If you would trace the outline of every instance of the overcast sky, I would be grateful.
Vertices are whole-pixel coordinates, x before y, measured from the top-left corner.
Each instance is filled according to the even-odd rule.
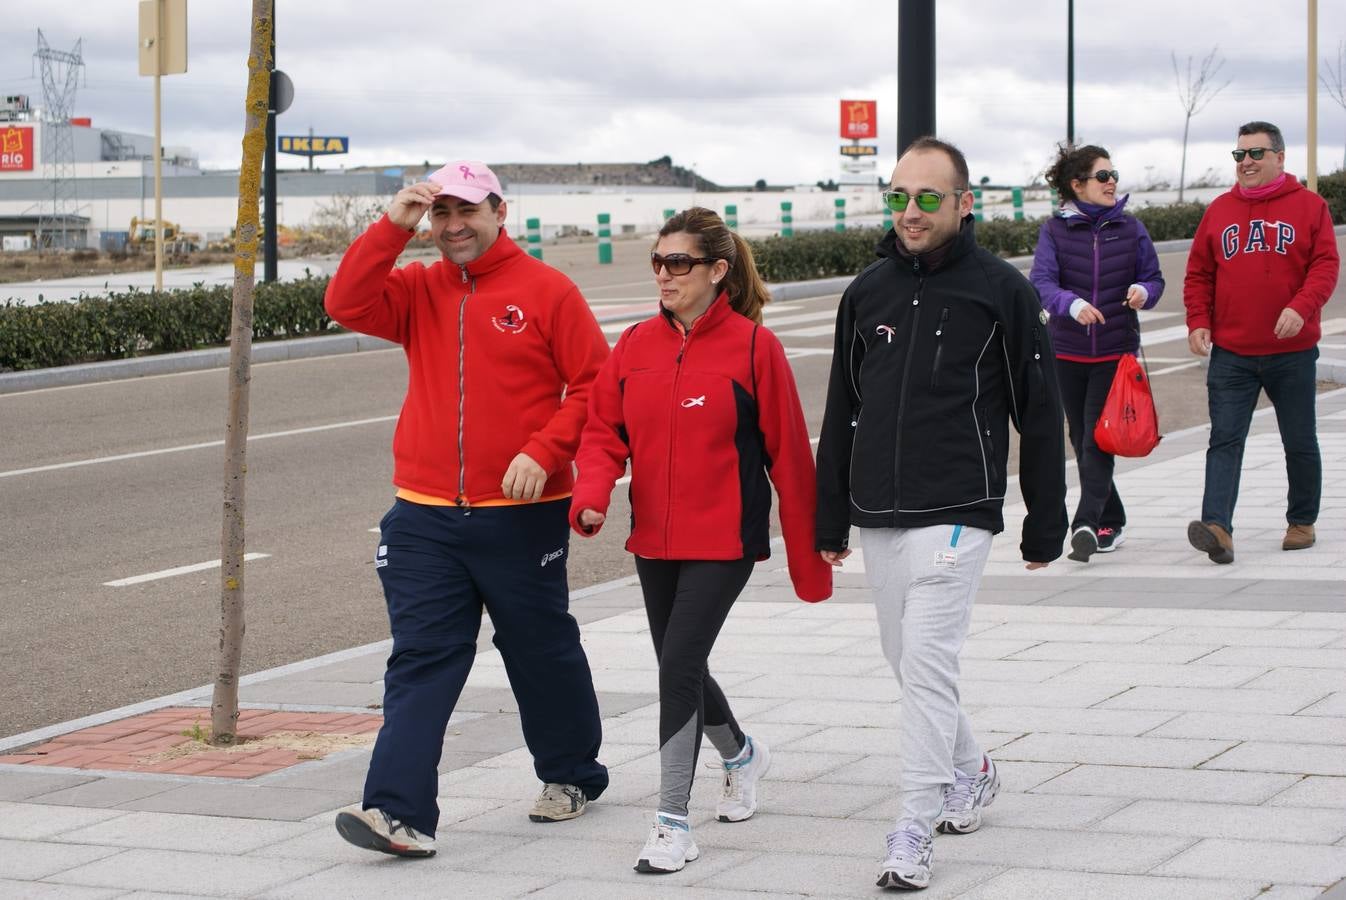
[[[610,0],[515,0],[498,6],[399,0],[277,0],[277,63],[297,86],[294,105],[279,118],[279,134],[349,135],[350,154],[325,158],[329,167],[481,158],[493,162],[642,162],[665,155],[719,183],[805,183],[838,176],[838,101],[842,98],[879,100],[879,168],[890,172],[896,145],[896,0],[848,0],[827,4],[797,0],[693,0],[660,4]],[[1301,175],[1305,170],[1307,3],[1148,0],[1108,3],[1076,2],[1076,130],[1078,139],[1107,146],[1127,188],[1149,179],[1177,180],[1183,119],[1169,54],[1199,59],[1218,44],[1228,85],[1192,123],[1188,181],[1213,168],[1223,184],[1232,180],[1231,150],[1238,123],[1259,118],[1280,124],[1289,145],[1287,169]],[[939,0],[937,14],[937,132],[965,148],[976,177],[1019,183],[1042,171],[1066,128],[1066,0]],[[99,126],[152,134],[152,80],[137,76],[137,0],[78,0],[54,4],[10,3],[0,35],[0,92],[43,95],[32,57],[40,26],[53,48],[69,50],[81,37],[85,71],[74,110]],[[188,72],[163,79],[164,144],[191,147],[207,168],[236,168],[240,160],[250,16],[248,0],[190,0]],[[1319,86],[1319,171],[1342,167],[1346,112]],[[1319,57],[1334,60],[1346,33],[1346,3],[1319,1]],[[303,158],[281,155],[282,166],[301,167]]]

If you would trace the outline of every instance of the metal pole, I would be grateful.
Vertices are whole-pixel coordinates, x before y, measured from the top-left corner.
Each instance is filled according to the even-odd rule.
[[[278,278],[277,253],[278,249],[277,232],[276,118],[275,61],[275,27],[276,11],[272,9],[272,31],[270,45],[270,64],[268,98],[268,108],[266,124],[263,188],[264,194],[264,208],[263,251],[264,255],[263,282],[275,282]]]
[[[897,145],[899,153],[918,137],[935,133],[936,122],[935,15],[935,0],[899,0],[898,17],[898,136]]]
[[[155,194],[155,291],[163,291],[163,236],[162,187],[161,163],[162,159],[161,107],[161,74],[163,67],[163,0],[156,0],[155,70],[153,95],[154,103],[154,138],[153,159]]]
[[[1317,84],[1318,80],[1317,67],[1317,0],[1308,0],[1308,24],[1307,47],[1308,68],[1307,75],[1308,84],[1307,99],[1307,189],[1317,193]]]
[[[1073,0],[1068,0],[1068,28],[1067,63],[1067,143],[1072,146],[1075,142],[1074,104],[1074,4]]]

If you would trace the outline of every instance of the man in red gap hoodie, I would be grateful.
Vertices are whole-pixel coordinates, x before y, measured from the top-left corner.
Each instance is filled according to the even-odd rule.
[[[498,178],[481,162],[459,159],[398,193],[383,216],[350,246],[327,290],[325,308],[341,325],[402,344],[408,363],[408,386],[393,442],[397,499],[383,519],[375,564],[387,601],[393,644],[384,679],[384,722],[373,752],[360,812],[339,813],[337,831],[357,846],[401,856],[432,856],[437,819],[437,772],[444,732],[474,660],[482,610],[489,612],[542,791],[529,816],[540,823],[574,818],[608,786],[608,772],[596,759],[601,739],[599,711],[577,624],[569,612],[566,573],[571,462],[578,445],[591,384],[609,352],[605,338],[581,293],[566,276],[524,253],[505,232],[506,207]],[[426,213],[442,260],[396,268],[394,264]]]
[[[1207,379],[1211,433],[1207,455],[1201,520],[1189,523],[1188,541],[1217,564],[1233,562],[1232,524],[1246,437],[1260,391],[1265,390],[1275,409],[1286,458],[1289,491],[1284,551],[1312,547],[1321,494],[1321,459],[1316,434],[1315,379],[1322,308],[1333,292],[1341,269],[1336,239],[1326,202],[1284,171],[1285,144],[1280,130],[1270,122],[1256,121],[1240,126],[1234,155],[1237,185],[1214,200],[1203,217],[1190,250],[1184,292],[1190,348],[1195,355],[1210,357]]]

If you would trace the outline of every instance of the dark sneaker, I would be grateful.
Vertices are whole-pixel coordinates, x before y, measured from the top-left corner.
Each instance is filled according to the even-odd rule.
[[[435,841],[396,819],[383,810],[375,808],[356,812],[344,811],[336,816],[336,828],[343,838],[355,846],[392,855],[406,857],[429,857],[435,855]]]
[[[933,852],[933,838],[931,833],[923,829],[912,820],[904,820],[895,831],[888,834],[886,840],[886,859],[881,865],[876,883],[877,887],[904,890],[925,889],[930,883]]]
[[[1305,549],[1312,547],[1316,541],[1315,529],[1313,525],[1293,524],[1288,526],[1282,545],[1282,549],[1287,551]]]
[[[1088,562],[1090,556],[1099,551],[1099,541],[1097,533],[1090,526],[1083,526],[1073,531],[1071,539],[1071,551],[1068,555],[1069,559],[1081,562]]]
[[[1207,554],[1211,561],[1218,564],[1228,564],[1234,562],[1234,551],[1232,537],[1222,526],[1193,520],[1188,527],[1188,538],[1193,547]]]
[[[983,755],[982,769],[971,776],[955,768],[955,781],[945,789],[942,810],[935,823],[935,830],[947,834],[965,834],[974,832],[981,826],[983,810],[994,802],[1000,788],[1000,781],[996,767],[989,756]]]
[[[1098,553],[1106,553],[1113,552],[1124,543],[1122,528],[1101,527],[1097,533]]]
[[[547,783],[534,803],[529,815],[530,820],[534,822],[557,822],[575,818],[585,812],[588,800],[582,789],[574,785]]]

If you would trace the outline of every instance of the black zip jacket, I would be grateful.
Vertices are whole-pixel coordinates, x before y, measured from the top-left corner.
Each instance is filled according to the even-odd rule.
[[[977,245],[971,217],[932,269],[900,248],[891,229],[877,245],[880,260],[867,267],[845,291],[838,311],[835,348],[818,454],[817,550],[845,550],[850,527],[909,528],[953,523],[1002,532],[1010,421],[1021,434],[1019,484],[1029,511],[1023,523],[1022,556],[1026,561],[1049,562],[1059,557],[1067,530],[1062,409],[1052,361],[1054,356],[1036,291],[1017,268]]]

